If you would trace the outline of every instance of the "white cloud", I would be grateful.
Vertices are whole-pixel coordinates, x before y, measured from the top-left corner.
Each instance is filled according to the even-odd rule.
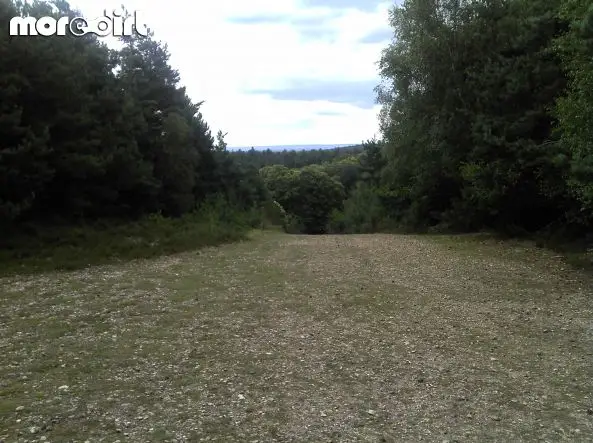
[[[376,63],[383,45],[363,45],[356,42],[363,36],[379,28],[387,27],[387,9],[390,3],[383,4],[374,12],[365,12],[352,9],[343,10],[338,16],[329,8],[303,9],[297,0],[252,0],[245,2],[234,0],[222,0],[189,2],[185,1],[130,0],[124,2],[128,11],[138,10],[160,40],[166,42],[172,55],[171,64],[180,71],[182,81],[194,101],[206,100],[201,111],[214,132],[221,128],[228,133],[227,142],[232,146],[251,146],[280,144],[349,143],[372,137],[378,132],[377,109],[365,110],[345,104],[280,100],[246,94],[245,90],[278,88],[295,79],[344,80],[378,80]],[[244,24],[229,22],[229,18],[240,16],[281,15],[296,19],[317,17],[321,14],[328,15],[327,32],[335,32],[335,38],[304,38],[297,27],[282,23]],[[100,15],[104,9],[118,9],[122,1],[102,1],[99,6],[94,0],[72,0],[72,6],[80,8],[88,17]],[[330,111],[345,114],[338,116],[318,116],[319,111]],[[309,120],[311,125],[305,128],[295,127],[295,122]]]

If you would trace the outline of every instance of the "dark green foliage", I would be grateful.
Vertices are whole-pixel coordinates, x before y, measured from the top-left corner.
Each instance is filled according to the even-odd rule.
[[[310,165],[299,169],[280,164],[265,166],[260,170],[260,174],[272,197],[280,203],[287,213],[285,219],[284,228],[287,232],[319,234],[324,232],[343,233],[374,232],[384,225],[381,220],[384,215],[384,211],[377,187],[381,180],[381,172],[386,162],[383,151],[384,147],[382,141],[370,140],[361,145],[359,152],[337,157],[332,160]]]
[[[559,14],[569,25],[568,31],[559,37],[556,42],[556,47],[563,61],[570,80],[567,92],[558,101],[557,114],[562,145],[570,158],[570,166],[569,187],[581,204],[571,215],[583,223],[590,224],[593,220],[593,4],[587,0],[565,0]]]
[[[287,213],[287,220],[288,231],[298,231],[308,234],[321,234],[325,232],[332,210],[341,207],[344,199],[344,189],[341,183],[331,177],[318,166],[310,166],[300,169],[290,169],[280,165],[263,167],[260,173],[274,200],[278,202]]]
[[[289,194],[292,190],[291,186],[293,182],[293,177],[298,175],[299,171],[295,169],[291,169],[281,165],[264,166],[259,172],[260,176],[271,196],[275,201],[279,202],[282,207],[286,210],[285,203],[287,200]]]
[[[360,178],[366,183],[370,184],[372,186],[379,186],[381,179],[381,170],[385,167],[386,163],[383,151],[385,145],[383,142],[373,139],[363,143],[363,151],[359,159]]]
[[[334,209],[330,214],[328,222],[327,229],[328,233],[333,234],[342,234],[347,232],[345,217],[343,211],[338,209]]]
[[[278,202],[268,199],[263,203],[262,208],[262,228],[271,227],[282,227],[286,222],[286,212],[282,206]]]
[[[304,233],[311,234],[320,234],[324,233],[332,210],[341,207],[343,202],[344,194],[343,186],[324,172],[315,169],[311,167],[306,167],[301,170],[299,174],[295,176],[291,182],[291,191],[285,199],[284,202],[280,201],[287,211],[299,217],[304,229]]]
[[[208,219],[232,223],[241,212],[242,226],[282,225],[289,233],[374,232],[394,222],[409,228],[472,231],[486,228],[513,234],[537,232],[552,236],[580,236],[593,229],[593,8],[589,0],[406,0],[390,13],[395,38],[383,54],[379,68],[385,82],[378,88],[383,140],[370,140],[359,146],[314,151],[228,151],[222,130],[213,137],[197,103],[193,103],[179,83],[179,73],[170,66],[168,48],[152,36],[122,39],[123,48],[111,51],[94,37],[8,38],[8,21],[15,15],[77,14],[63,0],[26,2],[0,1],[0,230],[0,246],[14,248],[24,226],[44,226],[50,231],[61,225],[82,225],[108,219],[121,222],[146,218],[149,214],[184,219],[208,205]]]
[[[329,228],[334,232],[338,232],[351,234],[360,233],[369,233],[376,232],[380,229],[382,220],[386,217],[376,188],[365,182],[359,182],[349,198],[345,200],[344,204],[343,211],[333,213]]]
[[[300,217],[296,215],[292,214],[287,214],[284,221],[283,225],[283,229],[286,233],[293,234],[299,234],[306,233],[306,227]]]
[[[178,218],[166,218],[157,214],[145,216],[133,222],[127,222],[105,220],[88,225],[70,226],[48,226],[38,222],[21,225],[17,232],[3,238],[3,243],[0,249],[0,267],[2,274],[83,268],[87,266],[137,258],[146,258],[196,249],[244,239],[255,223],[245,211],[239,211],[227,205],[224,201],[215,200],[204,204],[199,210]]]
[[[381,73],[386,82],[377,89],[383,108],[381,115],[387,163],[383,171],[379,195],[386,213],[408,226],[419,228],[436,225],[463,230],[490,228],[517,234],[568,224],[578,231],[590,225],[592,176],[588,164],[591,157],[591,101],[592,55],[590,41],[586,39],[588,1],[510,0],[466,1],[407,0],[392,9],[391,22],[395,30],[395,41],[385,50],[381,62]],[[553,111],[559,99],[558,113]]]
[[[40,225],[79,224],[106,218],[128,220],[155,213],[176,218],[193,212],[214,196],[219,196],[232,206],[251,214],[266,198],[266,190],[255,168],[242,167],[226,152],[223,133],[219,134],[216,144],[200,112],[200,103],[193,103],[179,84],[179,73],[170,66],[168,49],[152,35],[122,38],[122,50],[110,50],[93,36],[8,37],[9,19],[16,15],[80,15],[63,1],[21,3],[5,0],[0,3],[0,164],[0,224],[6,232],[26,223]]]
[[[355,156],[353,155],[322,164],[322,170],[343,185],[346,195],[349,195],[354,188],[356,184],[361,178],[363,171],[363,167],[361,164],[361,155]]]
[[[363,146],[354,146],[350,147],[341,147],[330,149],[296,150],[292,150],[272,151],[271,149],[261,150],[250,149],[246,151],[242,150],[229,151],[233,159],[239,164],[260,169],[266,166],[281,165],[291,168],[300,168],[315,164],[321,164],[335,162],[350,157],[359,155],[363,150]]]

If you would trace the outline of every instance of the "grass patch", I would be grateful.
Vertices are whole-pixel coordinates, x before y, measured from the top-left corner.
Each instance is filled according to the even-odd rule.
[[[104,221],[83,226],[42,226],[29,224],[22,226],[10,235],[3,238],[0,247],[0,274],[25,274],[55,270],[75,270],[93,265],[166,255],[246,239],[252,223],[246,214],[230,211],[221,211],[215,208],[210,208],[175,219],[154,215],[132,222]]]
[[[567,265],[576,270],[584,271],[589,274],[593,274],[593,247],[589,241],[583,238],[578,239],[552,238],[548,236],[536,235],[520,238],[489,232],[466,234],[440,234],[428,233],[422,235],[432,239],[452,249],[459,250],[465,250],[468,254],[479,253],[493,254],[493,247],[498,247],[498,252],[507,257],[514,256],[522,256],[526,259],[536,256],[553,256],[561,259]],[[533,254],[536,249],[540,254]]]

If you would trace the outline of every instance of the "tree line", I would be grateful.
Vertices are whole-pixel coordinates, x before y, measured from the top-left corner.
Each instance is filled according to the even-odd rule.
[[[578,235],[591,232],[593,216],[593,4],[588,0],[407,0],[391,9],[390,21],[394,31],[394,40],[383,52],[379,68],[384,81],[377,89],[382,108],[381,123],[387,161],[377,193],[388,216],[412,227],[440,226],[462,230],[489,228],[518,234],[543,230],[568,232]]]
[[[374,139],[363,143],[360,147],[348,151],[346,156],[334,156],[331,160],[320,163],[310,164],[300,168],[292,168],[282,164],[264,166],[259,172],[270,195],[284,212],[280,220],[287,232],[312,234],[370,232],[381,228],[379,221],[382,216],[376,209],[370,207],[376,199],[374,192],[380,184],[380,175],[385,162],[382,152],[382,143]]]
[[[300,168],[311,165],[329,162],[347,157],[354,154],[358,154],[362,152],[362,145],[347,147],[340,147],[329,149],[293,150],[284,149],[279,151],[275,151],[270,149],[258,150],[252,148],[248,150],[235,150],[229,151],[234,160],[239,164],[249,167],[253,167],[259,170],[264,166],[277,165],[283,165],[290,168]]]
[[[15,16],[80,16],[64,0],[27,2],[3,0],[0,6],[0,223],[5,228],[28,221],[75,224],[105,218],[128,220],[155,213],[168,217],[177,217],[192,211],[211,198],[222,198],[231,205],[247,210],[265,197],[265,190],[256,172],[244,170],[229,156],[221,133],[216,141],[200,111],[200,103],[193,102],[179,83],[179,73],[170,66],[167,45],[154,39],[154,34],[121,38],[122,49],[110,49],[94,36],[9,37],[9,19]]]
[[[91,220],[109,219],[134,220],[153,213],[174,218],[193,213],[214,199],[234,209],[265,218],[273,211],[288,232],[317,233],[373,232],[396,227],[466,231],[490,229],[516,234],[547,232],[581,237],[592,231],[593,213],[593,5],[587,0],[406,0],[390,10],[393,40],[384,50],[379,64],[382,81],[376,91],[380,105],[381,138],[349,148],[308,151],[227,151],[223,133],[213,136],[200,111],[200,103],[193,102],[179,83],[179,73],[170,66],[167,45],[150,36],[123,37],[121,49],[110,49],[92,36],[8,37],[8,20],[15,15],[79,16],[64,0],[31,3],[3,0],[0,9],[0,225],[13,227],[28,221],[75,224]]]
[[[324,202],[313,205],[324,214],[311,223],[310,209],[305,211],[292,194],[309,188],[298,183],[305,176],[310,177],[312,169],[302,176],[295,170],[275,167],[263,169],[264,180],[276,199],[298,218],[304,232],[369,232],[396,227],[415,230],[472,231],[487,229],[514,235],[541,234],[567,238],[584,238],[593,231],[593,4],[587,0],[406,0],[390,10],[390,22],[394,32],[392,42],[384,49],[380,62],[381,83],[376,90],[382,109],[380,115],[382,139],[364,144],[364,153],[353,162],[358,169],[365,163],[366,179],[356,173],[348,184],[326,165],[324,170],[336,181],[330,185],[317,176],[318,189],[325,188]],[[341,185],[341,199],[333,189],[336,182]]]

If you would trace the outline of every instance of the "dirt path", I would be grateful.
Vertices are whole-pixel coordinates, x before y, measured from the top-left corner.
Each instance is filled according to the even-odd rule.
[[[0,442],[53,442],[246,441],[377,442],[408,441],[593,441],[593,289],[587,277],[564,268],[559,259],[543,252],[498,245],[407,236],[374,235],[312,237],[269,233],[257,234],[253,241],[158,259],[43,276],[0,279]]]

